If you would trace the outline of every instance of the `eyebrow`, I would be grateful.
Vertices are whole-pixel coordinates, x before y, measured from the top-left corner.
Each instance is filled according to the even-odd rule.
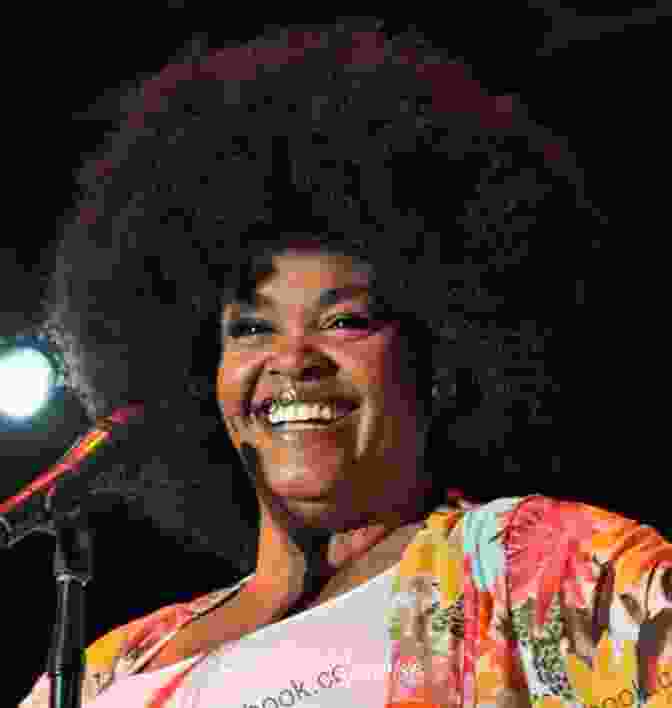
[[[367,294],[371,291],[367,285],[355,285],[353,284],[336,288],[323,290],[320,294],[315,305],[319,309],[324,309],[334,305],[342,303],[362,294]],[[251,296],[242,300],[237,300],[234,304],[238,309],[241,316],[249,314],[263,308],[274,308],[275,300],[259,293],[253,292]]]

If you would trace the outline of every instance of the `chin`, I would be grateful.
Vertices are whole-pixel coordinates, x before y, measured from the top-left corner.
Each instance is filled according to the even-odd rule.
[[[306,498],[282,497],[282,505],[303,525],[333,533],[347,530],[350,526],[346,517],[348,509],[344,511],[342,501],[339,505],[335,500],[322,497]]]
[[[296,518],[300,519],[307,526],[327,531],[331,533],[342,533],[366,526],[373,523],[371,508],[363,509],[353,506],[352,497],[346,500],[333,498],[323,498],[303,499],[287,498],[283,500],[285,506]]]

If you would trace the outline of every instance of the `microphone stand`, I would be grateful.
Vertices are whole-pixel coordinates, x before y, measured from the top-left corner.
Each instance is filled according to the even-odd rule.
[[[53,566],[56,585],[56,614],[48,660],[47,671],[50,681],[50,693],[49,708],[81,708],[81,695],[85,664],[85,651],[86,645],[85,622],[86,610],[84,588],[92,580],[94,530],[88,513],[112,508],[106,495],[94,495],[79,499],[73,510],[62,512],[54,510],[54,495],[50,497],[39,511],[32,510],[38,522],[27,532],[13,537],[7,533],[4,525],[0,522],[0,549],[11,548],[29,535],[36,533],[46,534],[55,537],[55,545]]]
[[[81,708],[81,695],[85,664],[85,587],[92,578],[93,548],[93,533],[86,514],[81,513],[53,519],[52,528],[56,541],[54,560],[54,575],[56,582],[57,606],[48,663],[48,673],[50,680],[50,708]]]
[[[138,422],[144,420],[144,405],[136,403],[116,410],[109,416],[98,419],[95,428],[79,438],[62,459],[20,493],[0,505],[0,550],[10,548],[32,533],[46,533],[55,537],[54,574],[56,585],[57,606],[48,661],[47,673],[50,680],[50,708],[81,708],[81,696],[85,665],[85,587],[92,580],[94,534],[89,514],[97,510],[110,511],[110,490],[96,494],[89,489],[90,473],[83,473],[84,466],[91,463],[90,454],[96,453],[95,464],[100,464],[99,450],[117,448],[129,435],[128,421]],[[118,491],[113,493],[115,500],[113,507],[124,498]]]

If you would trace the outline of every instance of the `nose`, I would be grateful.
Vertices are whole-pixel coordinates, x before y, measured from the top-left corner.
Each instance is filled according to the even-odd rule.
[[[267,366],[268,374],[274,377],[283,377],[298,381],[307,381],[322,378],[333,374],[337,367],[329,357],[308,341],[307,337],[299,336],[284,337],[272,354]]]

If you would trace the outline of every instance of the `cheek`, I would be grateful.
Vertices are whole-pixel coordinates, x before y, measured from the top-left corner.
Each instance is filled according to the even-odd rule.
[[[224,422],[228,432],[229,436],[234,447],[239,451],[242,443],[242,436],[237,426],[233,420],[229,420],[225,419]]]
[[[371,370],[374,374],[375,379],[374,384],[381,392],[384,400],[384,404],[388,411],[394,411],[394,415],[390,416],[390,420],[395,420],[404,428],[418,415],[416,372],[410,369],[404,341],[396,334],[389,338],[385,351],[376,362],[372,362]]]
[[[242,407],[245,388],[244,383],[252,365],[239,355],[229,353],[222,356],[217,373],[216,390],[220,408],[225,419],[231,419],[242,415],[243,411]]]
[[[353,362],[353,376],[366,381],[371,388],[384,390],[388,389],[391,383],[399,384],[403,378],[408,378],[403,370],[399,336],[395,330],[391,328],[382,331],[379,336],[367,340],[367,346],[360,351],[357,360]]]
[[[415,393],[415,384],[414,377],[410,375],[401,340],[395,328],[390,328],[381,332],[379,336],[367,340],[367,346],[362,348],[357,357],[352,359],[351,370],[354,383],[366,390],[385,399],[388,404],[396,401],[403,402],[407,408]]]

